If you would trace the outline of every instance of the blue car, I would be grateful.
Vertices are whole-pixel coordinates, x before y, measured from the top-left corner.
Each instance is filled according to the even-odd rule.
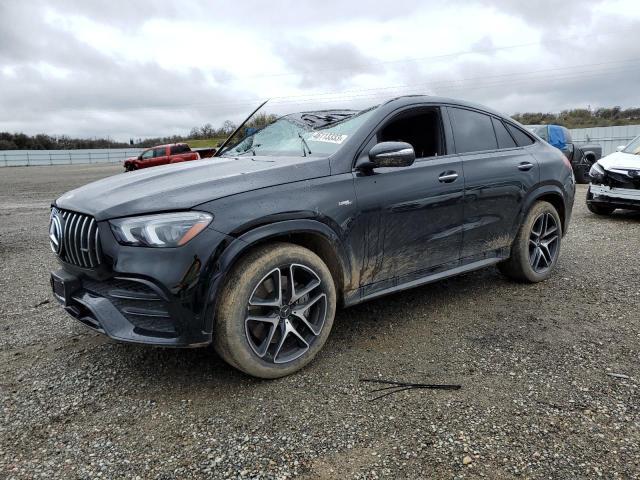
[[[537,135],[554,147],[562,151],[571,163],[577,183],[589,183],[588,173],[592,165],[602,157],[602,146],[595,144],[584,144],[578,145],[572,139],[570,131],[565,127],[558,125],[550,124],[552,125],[531,125],[525,126],[528,130]]]

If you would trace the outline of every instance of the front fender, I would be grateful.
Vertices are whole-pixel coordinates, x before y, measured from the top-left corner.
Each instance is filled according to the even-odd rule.
[[[352,277],[352,262],[337,233],[327,225],[319,221],[310,219],[296,219],[281,221],[260,226],[247,231],[236,238],[218,254],[216,261],[216,271],[210,284],[205,315],[205,331],[212,332],[215,313],[218,297],[225,278],[239,258],[249,250],[257,245],[273,239],[286,239],[291,236],[302,234],[312,234],[322,237],[331,246],[340,271],[342,284],[346,286],[351,285]]]

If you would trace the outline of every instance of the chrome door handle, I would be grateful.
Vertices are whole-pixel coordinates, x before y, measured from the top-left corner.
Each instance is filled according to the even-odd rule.
[[[533,168],[534,166],[532,163],[528,162],[523,162],[518,165],[518,169],[522,171],[527,171]]]
[[[449,171],[447,172],[443,172],[438,178],[441,183],[450,183],[454,181],[458,178],[458,174],[455,172]]]

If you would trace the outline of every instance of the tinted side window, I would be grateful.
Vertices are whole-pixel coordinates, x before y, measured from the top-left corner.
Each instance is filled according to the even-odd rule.
[[[406,142],[412,145],[416,154],[416,158],[427,158],[443,154],[444,148],[441,132],[441,124],[439,110],[432,108],[419,108],[404,112],[385,125],[377,134],[378,142],[389,141],[401,141]]]
[[[451,115],[453,119],[453,130],[456,149],[458,153],[462,153],[479,151],[497,149],[497,144],[496,137],[493,129],[491,117],[484,114],[464,109],[456,108],[450,108]]]
[[[179,154],[187,152],[190,149],[185,145],[176,145],[171,147],[171,152],[170,150],[171,155]]]
[[[498,143],[498,148],[502,149],[505,148],[513,148],[517,146],[515,142],[501,121],[495,118],[492,118],[493,124],[495,131]]]
[[[153,153],[154,158],[161,157],[166,155],[166,149],[164,148],[157,148],[159,149],[154,149],[154,155]]]
[[[527,134],[518,128],[510,124],[507,124],[507,128],[513,137],[516,142],[518,146],[524,146],[532,144],[534,142],[532,138]]]

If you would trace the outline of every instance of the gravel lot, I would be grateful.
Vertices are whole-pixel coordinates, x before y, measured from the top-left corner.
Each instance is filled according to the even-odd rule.
[[[339,311],[332,335],[318,358],[301,373],[275,381],[256,381],[228,367],[209,350],[171,350],[113,343],[74,322],[52,299],[47,272],[57,264],[46,240],[50,200],[69,189],[121,170],[120,166],[86,166],[0,168],[0,478],[163,478],[245,477],[260,478],[516,478],[640,478],[640,285],[640,214],[619,213],[610,218],[597,218],[584,207],[585,186],[580,186],[570,232],[564,242],[558,270],[548,282],[524,286],[507,280],[492,268]],[[370,403],[372,386],[359,382],[360,377],[461,384],[461,391],[424,390],[403,392]]]

